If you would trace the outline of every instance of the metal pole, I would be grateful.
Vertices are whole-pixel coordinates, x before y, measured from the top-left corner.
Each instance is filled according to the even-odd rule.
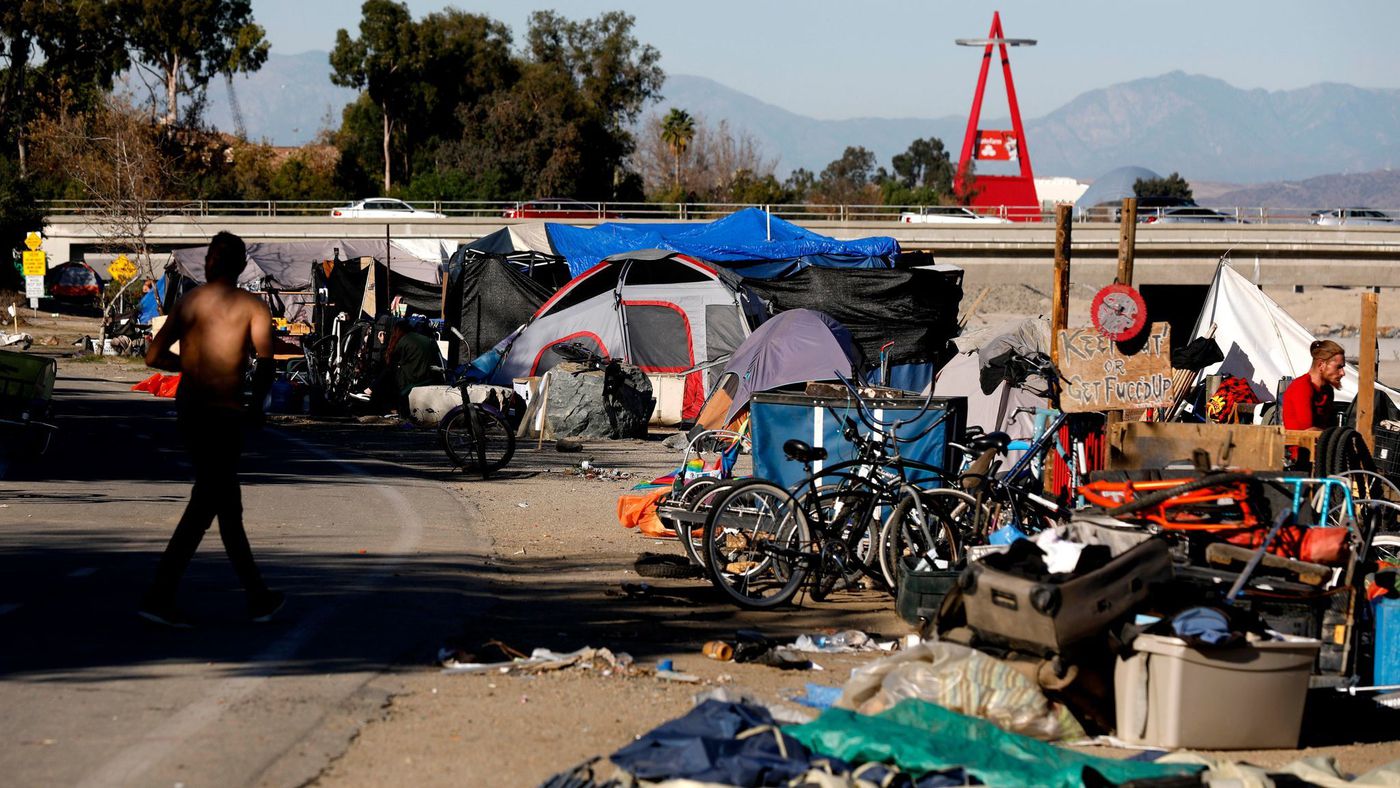
[[[390,230],[391,225],[386,222],[386,272],[384,285],[386,304],[390,302],[391,293],[392,257]]]

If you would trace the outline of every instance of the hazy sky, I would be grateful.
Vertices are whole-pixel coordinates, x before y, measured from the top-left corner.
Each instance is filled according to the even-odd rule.
[[[553,9],[570,18],[587,18],[608,10],[623,10],[636,17],[636,36],[660,50],[665,72],[705,76],[794,112],[825,119],[857,117],[930,117],[968,112],[981,52],[953,45],[953,39],[986,36],[994,10],[1000,9],[1006,36],[1038,39],[1038,46],[1010,50],[1013,73],[1022,110],[1029,118],[1044,114],[1086,90],[1175,70],[1218,77],[1240,88],[1290,89],[1322,82],[1343,82],[1365,87],[1400,88],[1400,48],[1393,46],[1394,31],[1400,28],[1400,3],[1383,1],[1325,3],[1318,0],[1254,2],[1055,2],[1012,0],[989,4],[927,0],[706,0],[615,0],[609,3],[592,0],[482,0],[463,4],[408,0],[415,18],[450,5],[504,21],[520,40],[532,10]],[[253,0],[254,18],[265,27],[274,52],[289,54],[331,48],[337,28],[358,29],[359,3],[346,0]],[[1004,100],[992,102],[990,90],[986,113],[1004,111]]]

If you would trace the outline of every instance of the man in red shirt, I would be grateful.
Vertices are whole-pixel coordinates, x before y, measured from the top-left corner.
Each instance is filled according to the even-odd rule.
[[[1340,345],[1330,340],[1319,340],[1311,343],[1310,350],[1312,361],[1308,372],[1292,381],[1283,394],[1282,405],[1282,423],[1285,429],[1320,431],[1335,424],[1334,390],[1340,387],[1345,371],[1344,352]],[[1308,460],[1296,447],[1289,447],[1290,455],[1302,461]]]

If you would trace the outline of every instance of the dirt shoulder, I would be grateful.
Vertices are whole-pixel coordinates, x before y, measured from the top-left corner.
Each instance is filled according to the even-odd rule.
[[[637,577],[631,565],[639,551],[681,553],[676,543],[643,538],[617,524],[616,498],[633,485],[671,470],[678,454],[653,440],[589,443],[581,454],[561,454],[527,441],[504,473],[487,481],[449,477],[443,481],[467,504],[470,519],[461,526],[490,539],[490,554],[463,556],[495,602],[485,614],[464,619],[458,631],[441,633],[442,643],[470,650],[493,639],[525,653],[541,647],[563,652],[590,645],[627,653],[646,666],[670,658],[677,670],[699,676],[700,684],[568,670],[537,675],[442,675],[428,653],[383,680],[393,698],[381,718],[366,725],[347,753],[328,768],[317,783],[328,786],[397,783],[531,785],[588,758],[609,753],[658,724],[687,712],[697,691],[723,685],[800,710],[781,696],[810,682],[839,686],[852,668],[869,658],[858,655],[819,655],[822,671],[784,671],[756,665],[714,662],[701,655],[703,643],[749,627],[786,640],[815,630],[855,628],[897,636],[910,630],[895,615],[887,595],[868,592],[779,612],[756,614],[736,610],[702,580],[656,580]],[[446,466],[428,437],[399,430],[344,426],[332,432],[359,432],[358,451],[389,453],[399,463]],[[583,458],[604,469],[631,474],[629,479],[583,478],[573,472]],[[646,592],[627,594],[622,587],[646,583]]]

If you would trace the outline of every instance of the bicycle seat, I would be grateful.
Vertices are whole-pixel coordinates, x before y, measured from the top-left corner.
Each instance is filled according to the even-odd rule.
[[[1011,441],[1010,435],[1001,431],[994,431],[970,439],[967,444],[971,454],[978,455],[989,449],[995,449],[1000,452],[1006,450]]]
[[[788,439],[783,445],[784,454],[790,459],[807,464],[816,461],[826,460],[828,453],[824,448],[811,446],[807,443],[798,439]]]

